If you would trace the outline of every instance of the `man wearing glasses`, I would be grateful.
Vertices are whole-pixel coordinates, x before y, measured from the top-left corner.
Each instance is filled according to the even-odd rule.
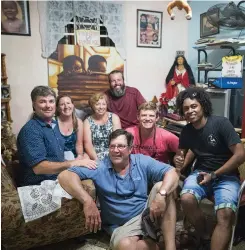
[[[151,102],[145,102],[139,106],[138,111],[138,117],[139,125],[138,125],[125,129],[129,132],[134,136],[133,147],[132,153],[137,154],[142,154],[150,156],[155,159],[162,162],[169,163],[171,154],[175,154],[178,150],[179,140],[177,136],[166,130],[156,126],[156,122],[159,120],[159,115],[157,107],[155,103]]]
[[[86,226],[92,232],[96,232],[101,229],[101,225],[111,235],[111,248],[117,250],[158,249],[156,244],[148,239],[144,239],[145,233],[142,227],[142,213],[148,206],[150,211],[150,217],[153,223],[158,223],[163,233],[166,250],[175,250],[175,234],[176,210],[173,195],[172,195],[178,184],[178,176],[174,168],[169,165],[159,162],[148,156],[137,154],[131,155],[133,139],[133,135],[122,129],[119,129],[112,132],[109,138],[109,156],[99,163],[97,169],[93,170],[81,167],[73,167],[68,170],[63,171],[58,177],[61,185],[67,192],[77,199],[83,204],[86,221]],[[101,207],[101,215],[93,199],[82,187],[80,179],[92,179],[95,184]],[[148,183],[156,183],[148,198]]]

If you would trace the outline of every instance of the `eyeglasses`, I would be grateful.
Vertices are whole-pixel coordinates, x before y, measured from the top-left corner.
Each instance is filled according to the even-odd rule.
[[[114,144],[110,145],[109,146],[110,151],[111,150],[115,150],[116,148],[120,151],[124,150],[128,145],[120,144],[112,145]]]

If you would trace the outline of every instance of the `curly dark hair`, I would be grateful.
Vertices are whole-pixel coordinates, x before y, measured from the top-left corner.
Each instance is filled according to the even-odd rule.
[[[177,109],[180,115],[183,116],[184,116],[183,107],[184,100],[188,98],[193,99],[191,100],[195,99],[199,102],[203,110],[205,118],[206,117],[211,116],[213,111],[212,106],[212,104],[210,100],[210,95],[203,88],[199,87],[190,87],[183,91],[178,94],[176,102]]]

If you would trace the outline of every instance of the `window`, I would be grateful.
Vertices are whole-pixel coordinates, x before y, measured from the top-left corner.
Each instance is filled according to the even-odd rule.
[[[71,20],[65,27],[64,33],[64,37],[59,41],[59,44],[76,44],[75,30],[81,29],[94,30],[99,30],[100,32],[100,46],[106,46],[115,47],[115,45],[113,41],[108,37],[108,33],[106,28],[103,24],[102,20],[98,20],[100,19],[98,18],[80,17],[76,17]]]

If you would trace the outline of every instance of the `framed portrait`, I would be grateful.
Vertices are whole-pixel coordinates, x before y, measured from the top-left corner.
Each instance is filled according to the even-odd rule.
[[[201,38],[214,35],[219,33],[219,27],[214,26],[209,22],[207,17],[206,12],[200,15],[200,36]],[[219,12],[217,11],[218,12],[213,12],[212,17],[213,15],[214,20],[219,18]]]
[[[1,1],[1,34],[8,35],[30,36],[31,36],[30,23],[29,2],[27,1]]]
[[[137,47],[154,48],[161,48],[162,40],[162,12],[155,11],[151,11],[138,9],[137,12]]]
[[[7,117],[7,113],[6,104],[2,104],[1,107],[1,122],[4,122],[8,120]]]
[[[2,99],[6,99],[10,98],[10,86],[4,85],[3,85],[1,87],[1,97]]]

